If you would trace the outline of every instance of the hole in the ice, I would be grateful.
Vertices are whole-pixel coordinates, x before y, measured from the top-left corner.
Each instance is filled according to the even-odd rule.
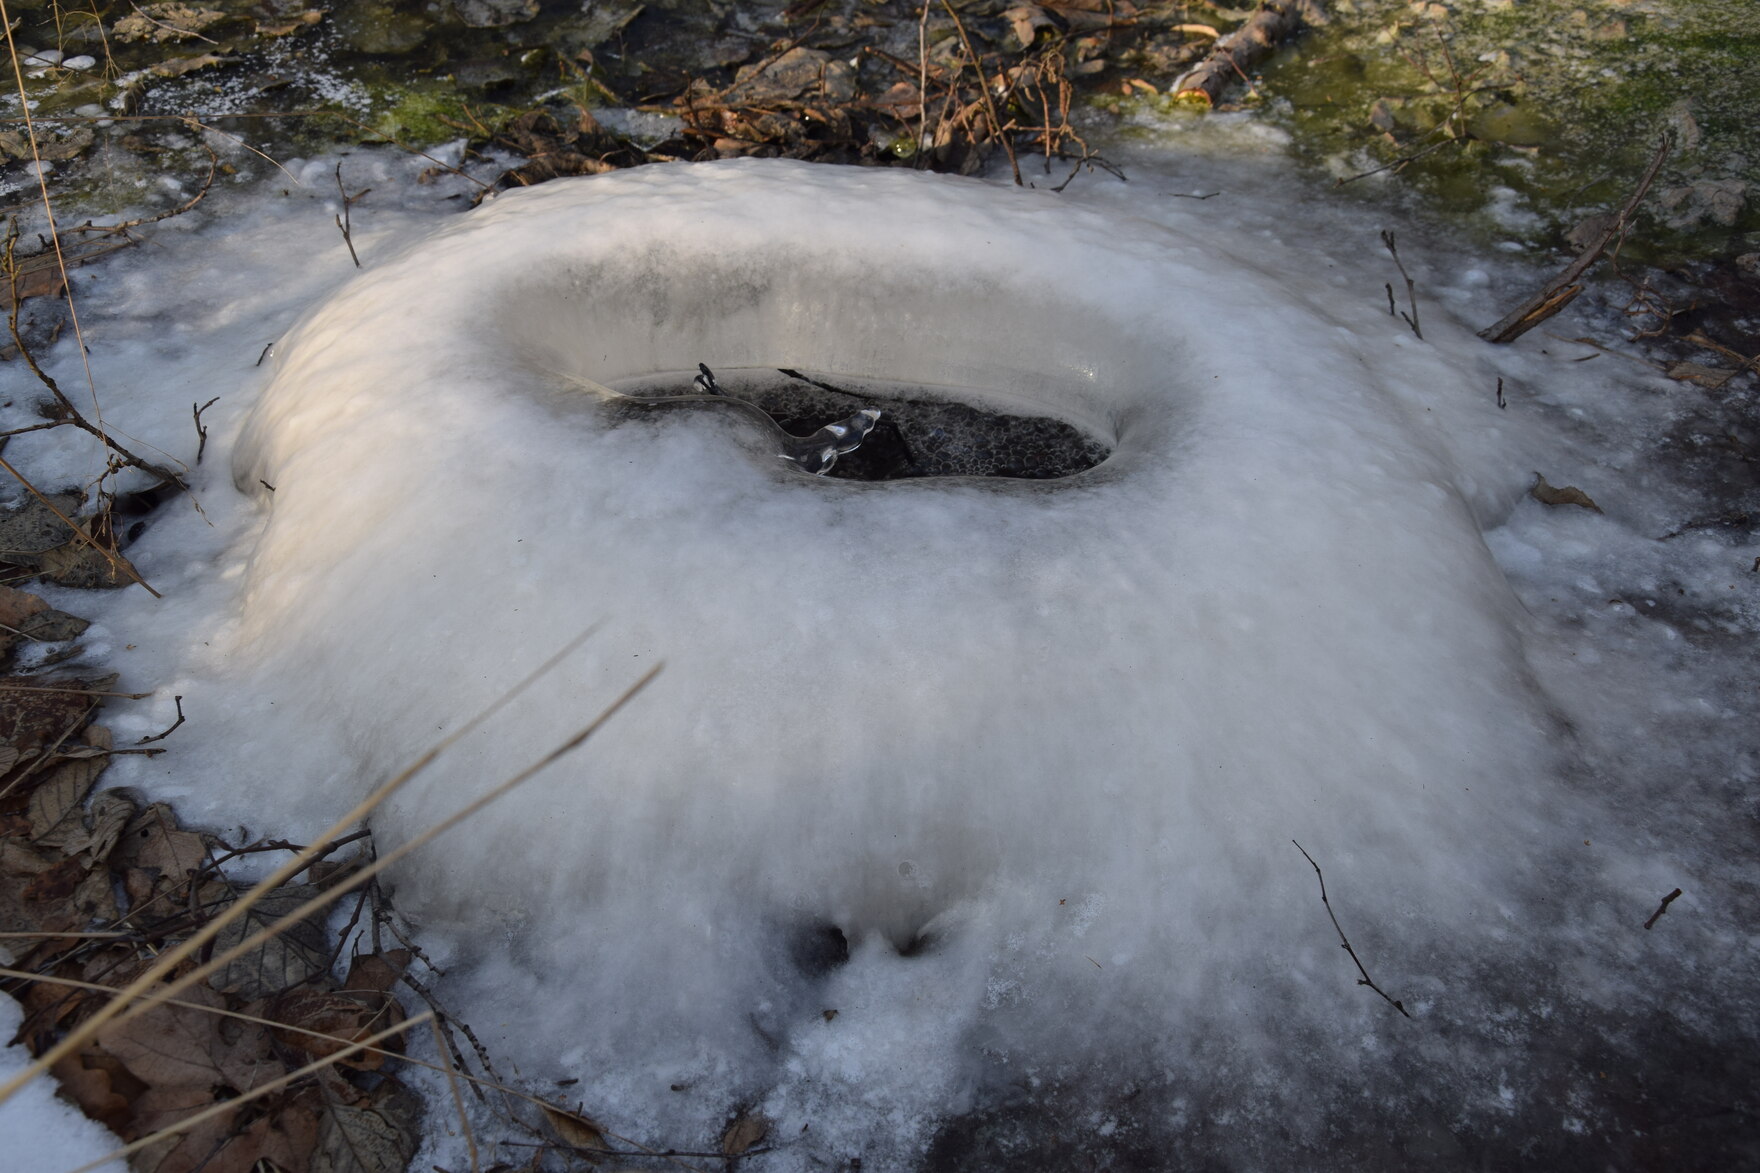
[[[803,438],[866,409],[878,409],[881,414],[858,448],[839,454],[822,475],[848,480],[879,481],[953,476],[1043,480],[1067,478],[1097,466],[1112,453],[1109,444],[1064,420],[1045,415],[1010,414],[960,400],[959,389],[929,387],[868,376],[841,375],[788,368],[714,368],[722,395],[754,405],[789,435]],[[649,400],[691,395],[691,406],[721,410],[703,400],[693,372],[671,372],[618,381],[616,391]]]
[[[810,979],[822,977],[849,960],[850,953],[848,940],[839,926],[827,923],[816,923],[797,927],[790,935],[789,944],[790,958],[797,970]]]

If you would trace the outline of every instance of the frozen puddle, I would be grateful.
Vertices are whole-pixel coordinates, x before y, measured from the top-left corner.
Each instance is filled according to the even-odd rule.
[[[230,622],[160,638],[152,662],[207,722],[189,760],[236,784],[189,798],[198,815],[274,828],[321,825],[592,626],[597,633],[521,701],[453,749],[374,820],[382,851],[437,821],[572,734],[659,660],[664,673],[589,744],[397,872],[397,905],[421,922],[463,1016],[529,1079],[558,1081],[616,1131],[663,1146],[709,1148],[736,1106],[773,1120],[765,1167],[1043,1164],[1282,1163],[1293,1152],[1449,1166],[1510,1133],[1570,1137],[1612,1126],[1595,1064],[1654,1041],[1629,1029],[1667,980],[1611,976],[1631,894],[1678,883],[1637,841],[1587,854],[1612,817],[1580,789],[1573,725],[1529,667],[1532,625],[1481,535],[1521,516],[1534,467],[1557,468],[1558,437],[1495,406],[1486,349],[1430,305],[1421,343],[1378,305],[1381,277],[1296,263],[1269,233],[1162,212],[1158,223],[1048,195],[899,172],[740,161],[642,170],[512,192],[397,252],[368,238],[367,265],[284,334],[231,454],[239,500],[208,489],[217,538],[186,517],[148,533],[190,583],[223,582]],[[817,478],[779,459],[743,411],[623,405],[594,391],[685,390],[700,361],[798,432],[870,395],[916,454],[927,431],[958,416],[968,452],[933,472]],[[1295,840],[1323,867],[1332,908],[1372,976],[1413,1018],[1359,986]]]
[[[992,397],[983,389],[915,386],[881,379],[787,369],[747,371],[722,369],[715,374],[723,394],[755,405],[788,435],[809,437],[861,410],[878,410],[879,416],[857,449],[845,453],[822,475],[868,481],[950,476],[987,477],[1015,480],[1052,480],[1073,476],[1100,464],[1111,453],[1108,443],[1057,417],[1012,415],[1005,400],[995,411],[979,405]],[[673,372],[625,382],[614,390],[632,396],[657,399],[693,396],[695,372]],[[626,406],[626,417],[632,421],[648,415],[644,406]]]

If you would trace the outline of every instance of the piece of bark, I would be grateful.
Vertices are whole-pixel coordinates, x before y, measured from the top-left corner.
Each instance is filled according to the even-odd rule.
[[[1206,107],[1215,105],[1229,84],[1246,76],[1248,69],[1270,55],[1279,45],[1295,36],[1307,23],[1319,23],[1324,17],[1317,0],[1264,0],[1259,9],[1240,27],[1217,42],[1200,63],[1176,81],[1173,90],[1176,99],[1200,102]]]

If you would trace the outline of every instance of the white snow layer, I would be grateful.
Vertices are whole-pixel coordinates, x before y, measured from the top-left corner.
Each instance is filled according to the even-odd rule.
[[[78,1108],[58,1098],[53,1081],[42,1079],[29,1083],[0,1106],[0,1173],[44,1173],[81,1167],[121,1147],[121,1142],[100,1124],[85,1117]],[[0,1080],[11,1079],[30,1064],[32,1057],[22,1044],[0,1047]],[[24,1018],[22,1006],[10,997],[0,996],[0,1040],[12,1038]],[[97,1173],[125,1173],[126,1163],[121,1158],[99,1166]]]
[[[225,393],[209,420],[248,419],[230,457],[240,496],[208,477],[203,508],[156,523],[133,553],[166,602],[132,591],[101,616],[130,686],[165,694],[130,720],[156,733],[178,692],[192,716],[179,756],[125,768],[199,818],[290,834],[319,828],[591,626],[596,634],[518,702],[446,754],[372,820],[383,852],[565,741],[656,662],[665,672],[589,743],[396,871],[398,907],[423,923],[469,1021],[530,1076],[579,1078],[571,1093],[624,1134],[700,1148],[738,1103],[776,1120],[774,1168],[866,1154],[869,1168],[916,1159],[950,1114],[1054,1115],[1066,1144],[1130,1135],[1148,1151],[1278,1153],[1353,1129],[1425,1137],[1446,1158],[1451,1128],[1524,1113],[1522,1127],[1568,1128],[1594,1075],[1544,1038],[1565,1004],[1640,1012],[1668,981],[1614,969],[1610,937],[1654,967],[1628,921],[1683,878],[1688,852],[1630,832],[1629,812],[1584,789],[1583,710],[1541,683],[1570,657],[1519,601],[1485,543],[1532,569],[1559,526],[1614,526],[1589,514],[1559,519],[1523,496],[1537,467],[1565,484],[1586,462],[1552,425],[1494,405],[1495,376],[1522,374],[1586,398],[1589,375],[1530,350],[1493,353],[1432,300],[1422,342],[1385,311],[1372,229],[1317,208],[1310,224],[1357,234],[1331,259],[1266,216],[1099,187],[1081,200],[911,173],[745,161],[648,169],[515,191],[416,240],[414,211],[355,209],[360,276],[311,199],[257,209],[247,231],[208,238],[185,286],[155,279],[189,324],[173,332],[92,311],[100,388],[157,348],[180,374],[158,378],[153,443],[188,454],[187,400]],[[1066,481],[834,482],[784,467],[741,416],[707,407],[613,415],[584,385],[694,367],[789,368],[917,382],[957,399],[1065,418],[1115,445],[1108,462]],[[1295,839],[1324,868],[1332,910],[1374,978],[1416,1021],[1361,987]],[[280,341],[260,395],[248,364],[296,305],[341,284]],[[1627,677],[1628,696],[1598,718],[1611,739],[1655,698]],[[1484,272],[1432,285],[1482,317]],[[1753,940],[1724,925],[1720,947],[1753,956]]]

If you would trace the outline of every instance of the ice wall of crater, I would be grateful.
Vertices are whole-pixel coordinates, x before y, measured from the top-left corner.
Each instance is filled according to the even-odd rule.
[[[594,1100],[651,1123],[713,1120],[740,1094],[791,1120],[854,1104],[842,1132],[816,1125],[831,1150],[969,1106],[1008,1080],[1085,1070],[1177,1090],[1251,1083],[1277,1056],[1322,1047],[1347,1079],[1392,1010],[1358,987],[1293,838],[1319,859],[1355,943],[1412,1013],[1455,1021],[1481,1012],[1465,974],[1552,868],[1542,825],[1559,810],[1555,725],[1524,664],[1521,611],[1481,539],[1527,488],[1534,435],[1510,437],[1471,365],[1328,300],[1323,285],[1259,269],[1247,240],[1215,241],[1021,192],[918,174],[742,162],[658,168],[513,192],[363,273],[290,332],[235,452],[235,478],[267,511],[226,651],[237,696],[275,703],[263,746],[329,746],[333,772],[263,796],[265,814],[343,808],[593,624],[599,632],[520,703],[448,754],[374,821],[385,846],[440,818],[569,735],[657,660],[668,666],[653,686],[584,748],[397,875],[399,904],[456,947],[497,1035],[579,1077]],[[1064,418],[1116,445],[1107,463],[1063,482],[824,482],[781,466],[735,413],[669,409],[650,420],[613,419],[579,379],[605,383],[704,362],[719,368],[789,367],[918,382],[957,398]],[[850,949],[814,951],[834,925]]]

